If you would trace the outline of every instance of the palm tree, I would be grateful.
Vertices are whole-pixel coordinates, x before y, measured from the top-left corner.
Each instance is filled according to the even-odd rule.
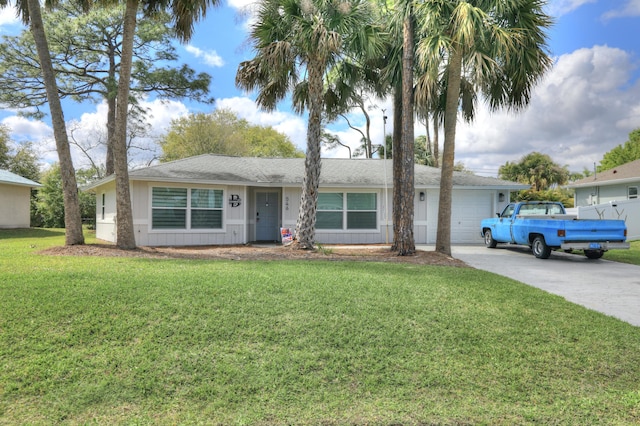
[[[64,209],[65,209],[65,245],[79,245],[84,243],[77,185],[70,149],[64,116],[58,93],[57,85],[41,14],[41,6],[39,0],[30,0],[22,1],[16,1],[16,7],[19,12],[24,23],[29,25],[34,38],[38,54],[51,115],[62,180]],[[0,0],[0,9],[9,5],[9,0]],[[48,2],[48,7],[52,4]]]
[[[440,70],[446,78],[446,95],[444,119],[444,140],[439,201],[438,228],[436,240],[436,251],[451,256],[451,211],[456,125],[460,101],[461,83],[465,77],[476,91],[480,93],[493,110],[505,107],[514,110],[523,109],[529,102],[532,88],[553,63],[547,53],[545,31],[552,23],[551,18],[543,13],[544,0],[499,0],[455,1],[433,0],[421,3],[416,6],[422,33],[426,35],[418,42],[417,55],[422,69]]]
[[[403,30],[402,65],[402,81],[401,85],[402,101],[402,128],[400,161],[402,173],[398,181],[394,181],[394,187],[399,185],[399,205],[393,206],[400,211],[397,216],[397,223],[395,223],[397,239],[393,244],[399,255],[403,256],[415,253],[415,241],[413,229],[414,223],[414,199],[415,195],[414,174],[415,169],[414,160],[414,63],[415,55],[413,2],[410,0],[404,5],[402,26]]]
[[[126,0],[124,18],[120,76],[118,87],[116,111],[116,123],[112,142],[116,185],[116,213],[117,217],[116,230],[117,234],[116,243],[119,248],[132,249],[136,247],[129,184],[127,149],[127,120],[129,108],[129,97],[133,56],[133,44],[137,21],[137,15],[141,0]],[[184,0],[174,0],[169,3],[177,36],[182,41],[188,41],[192,34],[195,22],[205,16],[208,7],[217,5],[218,0],[200,0],[196,2]],[[150,14],[168,6],[167,0],[151,0],[143,2],[145,13]]]
[[[321,164],[320,155],[323,111],[325,107],[324,90],[325,74],[348,52],[357,57],[374,57],[380,51],[379,33],[373,22],[374,17],[369,2],[361,0],[263,0],[259,5],[256,24],[251,28],[250,41],[257,54],[254,58],[239,65],[236,80],[238,86],[249,91],[258,89],[257,103],[264,109],[273,110],[279,100],[292,93],[294,107],[299,114],[308,109],[307,144],[300,208],[296,226],[296,244],[301,249],[314,249],[316,212]]]

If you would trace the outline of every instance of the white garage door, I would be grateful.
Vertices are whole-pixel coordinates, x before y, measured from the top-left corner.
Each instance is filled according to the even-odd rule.
[[[481,220],[487,218],[494,216],[492,195],[494,191],[474,190],[454,190],[452,204],[451,235],[451,240],[452,244],[483,243],[479,228]]]

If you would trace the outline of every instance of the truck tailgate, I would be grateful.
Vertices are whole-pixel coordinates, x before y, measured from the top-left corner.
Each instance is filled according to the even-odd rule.
[[[566,233],[565,237],[565,241],[621,241],[625,240],[625,232],[626,226],[623,220],[599,220],[577,219],[565,222],[565,229]]]

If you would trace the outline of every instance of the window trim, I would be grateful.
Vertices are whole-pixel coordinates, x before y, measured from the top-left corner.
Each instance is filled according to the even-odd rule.
[[[105,220],[106,204],[106,193],[104,192],[102,192],[101,197],[101,220]]]
[[[226,188],[215,186],[206,186],[198,185],[194,186],[174,184],[163,184],[156,183],[148,185],[148,190],[149,203],[148,210],[148,233],[180,233],[191,234],[214,233],[226,233],[227,224],[225,198]],[[162,207],[153,207],[153,188],[163,188],[186,189],[187,193],[186,207],[176,207],[176,208],[185,210],[185,228],[154,228],[153,223],[153,210],[158,208],[163,209]],[[192,228],[191,222],[192,210],[212,210],[221,211],[221,228]],[[192,190],[205,190],[222,191],[221,197],[222,201],[220,208],[192,208]]]
[[[325,193],[334,194],[341,194],[343,205],[341,210],[325,210],[317,209],[317,213],[324,212],[342,213],[342,228],[318,228],[316,224],[316,232],[321,233],[365,233],[380,232],[380,196],[379,191],[355,190],[326,190],[320,192],[321,194]],[[371,194],[375,196],[375,210],[348,210],[348,194]],[[348,228],[348,216],[349,212],[371,212],[375,213],[375,228]]]

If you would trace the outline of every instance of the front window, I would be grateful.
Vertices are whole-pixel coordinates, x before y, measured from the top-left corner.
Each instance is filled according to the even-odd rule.
[[[348,230],[355,229],[377,229],[377,193],[320,193],[318,200],[318,209],[316,219],[316,229],[323,229]]]
[[[638,187],[636,186],[632,186],[634,187],[628,187],[628,199],[637,199],[638,197]]]
[[[222,229],[223,191],[214,189],[193,189],[165,187],[153,187],[152,192],[152,229]]]
[[[200,189],[191,189],[191,229],[197,229],[222,228],[222,220],[223,198],[222,190]]]
[[[187,199],[188,192],[186,188],[153,188],[152,193],[152,229],[186,229],[186,221]]]

